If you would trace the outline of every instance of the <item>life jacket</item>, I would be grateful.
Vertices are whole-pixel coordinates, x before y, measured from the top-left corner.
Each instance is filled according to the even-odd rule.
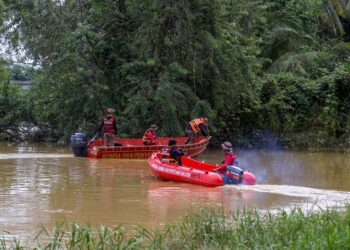
[[[232,151],[231,151],[226,154],[225,155],[224,164],[227,166],[234,165],[235,162],[237,157],[235,153]]]
[[[202,119],[197,119],[199,118],[195,119],[189,122],[190,125],[194,133],[196,133],[200,132],[200,124],[204,124],[203,123]]]
[[[154,136],[153,139],[154,142],[155,138],[155,133],[154,135],[150,129],[147,129],[143,136],[143,142],[146,143],[150,143],[150,142],[152,143],[151,139],[149,138],[148,133],[150,133]]]
[[[116,132],[113,125],[115,120],[112,116],[109,120],[107,117],[104,117],[103,122],[103,131],[106,133],[116,133]]]

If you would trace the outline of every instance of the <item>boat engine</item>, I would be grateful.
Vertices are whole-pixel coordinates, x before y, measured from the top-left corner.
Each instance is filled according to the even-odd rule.
[[[224,181],[228,184],[241,184],[242,182],[243,177],[243,173],[244,171],[240,168],[236,166],[227,166],[227,179]]]
[[[85,134],[81,132],[77,132],[73,134],[72,133],[70,140],[70,146],[72,150],[75,157],[86,157],[87,153],[87,139]]]

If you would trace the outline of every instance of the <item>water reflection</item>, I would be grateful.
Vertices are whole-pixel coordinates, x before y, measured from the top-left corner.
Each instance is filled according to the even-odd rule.
[[[228,212],[230,211],[234,211],[240,208],[253,208],[257,207],[266,209],[270,208],[273,204],[280,204],[277,206],[283,206],[289,204],[296,204],[303,200],[303,198],[297,197],[291,197],[287,198],[283,195],[279,194],[274,194],[262,193],[247,189],[243,189],[239,186],[227,186],[216,188],[201,188],[203,187],[187,184],[182,184],[174,186],[171,185],[167,182],[158,182],[148,184],[148,201],[149,207],[152,217],[156,218],[160,222],[166,221],[170,218],[185,216],[189,209],[197,209],[202,207],[217,208],[221,208]]]

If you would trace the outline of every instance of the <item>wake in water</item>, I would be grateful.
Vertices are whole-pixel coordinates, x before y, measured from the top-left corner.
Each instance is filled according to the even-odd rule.
[[[74,156],[71,154],[57,154],[39,153],[8,153],[6,154],[0,154],[0,160],[7,159],[29,159],[34,158],[32,159],[41,158],[71,158]]]
[[[235,187],[231,186],[226,186],[229,188],[237,188],[243,192],[247,190],[258,192],[270,193],[289,196],[296,197],[301,197],[306,198],[306,202],[301,203],[297,205],[305,211],[314,210],[320,210],[330,208],[342,208],[350,203],[350,192],[322,189],[318,189],[306,187],[297,186],[279,185],[265,185],[245,186],[244,185]]]

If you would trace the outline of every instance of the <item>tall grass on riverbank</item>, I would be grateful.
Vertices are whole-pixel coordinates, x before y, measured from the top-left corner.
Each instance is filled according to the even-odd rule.
[[[33,247],[22,246],[18,240],[14,240],[12,244],[3,240],[0,243],[1,248],[25,249],[29,248],[42,249],[160,249],[279,249],[283,248],[290,249],[350,249],[350,205],[343,211],[324,210],[316,213],[310,212],[306,213],[297,208],[288,213],[282,209],[276,213],[270,213],[262,214],[257,211],[248,211],[242,210],[231,214],[205,209],[200,210],[185,217],[180,222],[168,224],[163,227],[150,231],[141,227],[130,236],[123,227],[108,228],[103,226],[96,230],[89,226],[81,227],[75,224],[66,227],[58,226],[51,232],[43,229],[36,239]],[[39,239],[45,239],[41,243]]]

